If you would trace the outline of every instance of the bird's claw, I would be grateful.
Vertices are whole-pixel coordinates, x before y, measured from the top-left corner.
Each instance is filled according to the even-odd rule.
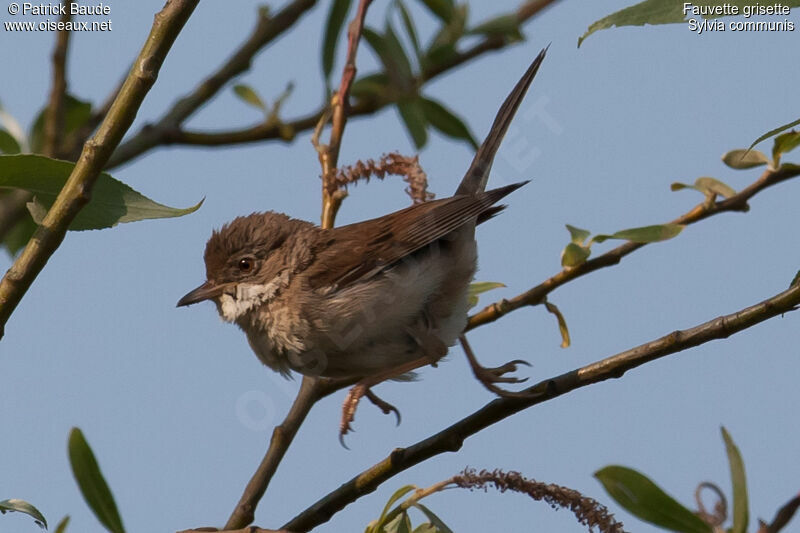
[[[527,361],[519,360],[514,360],[497,367],[484,367],[476,363],[472,367],[473,373],[480,383],[487,389],[501,397],[526,397],[530,394],[525,391],[511,391],[503,389],[494,384],[498,383],[522,383],[528,380],[528,378],[520,378],[512,376],[504,376],[504,374],[516,371],[519,365],[532,366]]]
[[[385,414],[394,413],[396,418],[396,425],[399,426],[402,419],[401,414],[397,408],[391,404],[383,400],[376,395],[370,389],[366,389],[365,395],[370,401],[374,405],[378,407]]]
[[[378,407],[385,414],[395,413],[396,419],[397,426],[401,421],[401,415],[398,409],[394,406],[378,397],[369,387],[364,384],[357,384],[349,390],[342,407],[342,418],[340,423],[339,442],[345,449],[349,449],[344,442],[344,436],[353,430],[351,423],[354,419],[356,410],[361,398],[366,397],[370,402]]]

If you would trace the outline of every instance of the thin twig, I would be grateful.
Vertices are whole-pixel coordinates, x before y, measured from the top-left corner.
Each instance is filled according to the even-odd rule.
[[[326,228],[333,228],[335,217],[346,194],[336,184],[338,158],[344,131],[349,113],[349,93],[357,71],[356,60],[358,47],[367,10],[372,0],[360,0],[355,18],[350,24],[348,30],[348,50],[339,88],[332,98],[331,105],[331,113],[332,123],[330,136],[328,144],[317,146],[318,157],[322,168],[322,204],[321,227]]]
[[[627,255],[645,246],[644,243],[627,242],[595,258],[572,268],[565,268],[538,285],[517,296],[490,304],[469,318],[467,331],[492,322],[509,313],[522,307],[542,304],[553,290],[577,278],[604,267],[616,265]],[[749,210],[748,200],[761,191],[771,186],[800,175],[800,169],[788,166],[778,170],[766,169],[759,179],[732,197],[715,203],[705,202],[696,206],[692,210],[670,222],[672,224],[690,225],[722,212],[745,212]]]
[[[443,73],[492,51],[499,50],[513,44],[507,38],[497,35],[490,35],[466,50],[452,55],[440,63],[428,67],[423,73],[419,82],[427,82]],[[558,0],[533,0],[523,3],[514,13],[520,26],[556,2]]]
[[[529,388],[527,397],[507,397],[495,399],[477,411],[435,434],[407,448],[397,448],[383,460],[359,474],[313,504],[282,527],[294,531],[307,531],[327,521],[336,513],[360,497],[373,491],[385,481],[399,473],[436,455],[459,450],[466,438],[516,413],[535,405],[548,401],[579,388],[613,378],[620,378],[628,371],[656,359],[717,339],[726,338],[766,320],[793,310],[800,304],[800,285],[796,285],[766,300],[728,315],[719,317],[689,329],[676,331],[655,340],[566,373],[544,380]]]
[[[177,123],[173,118],[180,116],[171,110],[154,124],[149,124],[119,147],[109,162],[108,169],[127,162],[160,145],[224,146],[270,140],[291,141],[297,133],[312,130],[318,122],[328,105],[298,118],[284,122],[258,124],[250,127],[220,131],[202,131],[184,130],[181,126],[189,114]],[[513,43],[502,37],[488,36],[463,52],[456,52],[444,62],[429,68],[421,73],[416,82],[419,87],[435,78],[486,53],[508,47]],[[557,0],[534,0],[522,4],[514,13],[521,24],[527,22]],[[291,3],[271,20],[271,25],[276,27],[279,20],[293,23],[303,11],[312,7],[314,2],[300,0]],[[370,115],[395,101],[387,96],[367,102],[360,102],[352,107],[348,113],[348,117]],[[176,109],[184,100],[196,105],[204,104],[214,93],[206,93],[198,88],[175,104]],[[222,79],[221,73],[229,74],[232,70],[225,63],[209,80]],[[229,61],[239,58],[248,43],[255,39],[251,37]],[[294,15],[295,19],[283,18],[283,14]],[[195,111],[196,107],[187,106],[181,109]],[[282,33],[289,27],[278,28]]]
[[[67,54],[71,32],[65,29],[57,32],[55,46],[52,54],[53,72],[53,80],[44,122],[43,135],[42,153],[49,157],[58,157],[61,145],[64,127],[64,106],[67,89],[66,64]],[[65,28],[71,19],[71,12],[66,9],[59,19]],[[66,3],[62,0],[62,6]]]
[[[48,260],[62,242],[68,227],[80,210],[89,202],[93,185],[114,150],[133,121],[140,105],[157,78],[158,70],[180,31],[200,0],[171,0],[156,16],[152,29],[118,97],[94,137],[85,144],[82,154],[64,187],[26,247],[0,282],[0,338],[2,338],[5,324],[18,304]]]
[[[305,376],[302,380],[300,388],[292,406],[282,423],[274,428],[268,449],[258,468],[251,478],[233,512],[226,523],[225,530],[231,530],[245,527],[253,521],[255,510],[291,443],[310,410],[316,402],[335,391],[347,386],[351,383],[324,379],[318,379]]]
[[[256,54],[295,24],[299,18],[316,4],[316,0],[294,0],[274,15],[270,15],[263,9],[259,10],[256,26],[248,37],[230,57],[213,73],[192,91],[180,99],[154,124],[146,125],[136,134],[118,147],[108,163],[108,169],[126,162],[159,145],[169,142],[168,135],[175,130],[196,111],[218,93],[223,86],[236,76],[248,70]]]

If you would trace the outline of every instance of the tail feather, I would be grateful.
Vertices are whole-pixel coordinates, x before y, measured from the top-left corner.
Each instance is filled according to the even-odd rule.
[[[492,164],[496,153],[516,112],[537,72],[547,52],[546,47],[537,56],[506,99],[497,114],[489,133],[478,150],[470,166],[457,189],[456,194],[473,194],[485,190]]]

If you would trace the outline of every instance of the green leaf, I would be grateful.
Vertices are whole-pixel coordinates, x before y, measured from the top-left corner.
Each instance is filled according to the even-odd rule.
[[[589,247],[580,245],[573,243],[569,243],[562,252],[561,257],[561,263],[562,267],[575,267],[585,262],[590,255],[591,251]]]
[[[113,178],[108,173],[101,173],[93,187],[91,200],[78,214],[68,229],[75,230],[100,229],[114,226],[119,223],[158,218],[166,218],[182,216],[196,211],[203,202],[185,209],[172,208],[155,202],[137,192],[127,185]],[[74,163],[52,159],[42,156],[29,154],[0,156],[0,188],[14,188],[27,190],[35,195],[31,213],[37,223],[42,221],[38,216],[51,207],[57,195],[63,187],[74,167]]]
[[[0,129],[4,130],[11,136],[14,141],[14,144],[21,148],[16,152],[4,152],[7,153],[13,153],[24,152],[29,149],[28,144],[27,137],[18,121],[10,114],[4,110],[0,103]]]
[[[80,100],[71,95],[67,94],[64,100],[64,126],[63,135],[67,136],[85,124],[91,118],[91,103]],[[32,152],[37,153],[41,152],[43,141],[43,131],[46,113],[46,108],[40,111],[34,122],[29,135],[31,148]]]
[[[429,57],[437,48],[444,46],[454,46],[457,41],[462,37],[465,31],[466,22],[468,15],[468,4],[462,4],[455,7],[452,15],[436,34],[428,48],[428,53]]]
[[[594,475],[600,482],[611,497],[620,505],[631,513],[644,521],[669,530],[685,533],[712,533],[712,528],[698,517],[667,494],[648,478],[635,470],[623,466],[611,465],[597,471]]]
[[[728,166],[735,169],[747,169],[771,163],[766,155],[758,150],[736,149],[725,153],[722,157],[722,161]]]
[[[362,34],[366,41],[378,56],[384,67],[385,73],[392,81],[403,93],[409,93],[412,89],[413,83],[410,64],[406,55],[396,35],[390,25],[387,22],[387,31],[386,35],[382,35],[367,27],[364,28]]]
[[[413,533],[438,533],[440,530],[433,525],[429,523],[423,523],[416,527],[413,531]]]
[[[329,11],[324,34],[322,50],[322,63],[324,76],[327,83],[333,68],[335,54],[341,31],[352,3],[352,0],[333,0]]]
[[[11,133],[4,129],[0,128],[0,154],[16,154],[21,152],[21,147],[17,141]]]
[[[562,337],[562,342],[560,346],[561,348],[565,348],[569,347],[571,343],[569,331],[564,317],[556,305],[546,300],[545,299],[544,304],[548,312],[556,316],[560,333]]]
[[[792,131],[778,135],[775,139],[772,152],[773,154],[773,159],[776,164],[779,162],[780,155],[787,153],[799,146],[800,146],[800,132],[792,130]]]
[[[499,16],[482,23],[475,27],[470,29],[467,33],[474,35],[476,34],[492,36],[496,35],[505,37],[511,42],[518,42],[524,40],[524,36],[521,32],[519,18],[514,14],[508,14]]]
[[[613,27],[653,25],[684,22],[683,2],[656,0],[646,0],[637,4],[623,9],[596,21],[589,26],[586,31],[578,40],[578,47],[580,47],[583,41],[591,34],[601,30]]]
[[[391,24],[387,19],[385,29],[385,34],[386,50],[388,54],[388,58],[384,63],[387,69],[387,73],[391,76],[395,76],[397,82],[400,87],[405,88],[411,87],[412,83],[413,73],[410,62],[402,45]]]
[[[468,290],[468,300],[470,309],[478,304],[480,294],[498,288],[506,287],[503,283],[497,282],[474,282],[469,285]]]
[[[733,525],[730,533],[746,533],[749,519],[748,502],[748,496],[744,463],[738,448],[726,429],[722,426],[721,430],[725,445],[730,468],[733,492]]]
[[[70,516],[66,515],[57,525],[55,531],[54,529],[54,533],[65,533],[65,532],[70,520]]]
[[[424,68],[432,68],[438,65],[445,63],[457,54],[456,47],[452,44],[446,43],[430,47],[429,47],[424,57]]]
[[[379,73],[362,77],[356,80],[351,87],[350,93],[354,98],[361,99],[370,99],[379,100],[387,96],[390,90],[388,76],[384,73]]]
[[[453,0],[422,0],[426,7],[436,16],[446,23],[450,21],[454,16],[455,6]]]
[[[25,214],[22,220],[20,221],[6,233],[3,244],[13,258],[28,242],[38,226],[29,214]]]
[[[713,19],[734,15],[733,10],[723,11],[723,14],[711,13],[695,15],[691,9],[684,15],[684,2],[680,0],[646,0],[637,4],[618,11],[591,24],[586,31],[578,40],[578,47],[582,44],[583,40],[594,32],[612,27],[635,26],[641,26],[646,24],[655,25],[685,22],[691,18],[698,19]],[[697,0],[691,3],[695,6],[734,6],[738,8],[737,15],[743,14],[742,8],[746,5],[750,6],[755,5],[749,0]],[[800,5],[800,0],[789,0],[783,4],[792,7]],[[770,135],[766,135],[757,141],[754,145]]]
[[[631,241],[637,243],[649,243],[662,241],[670,239],[676,236],[683,230],[684,226],[677,224],[665,224],[661,225],[655,225],[621,230],[611,235],[604,234],[593,236],[592,241],[599,243],[609,239],[617,239]]]
[[[38,509],[26,501],[19,499],[8,499],[6,500],[0,501],[0,513],[13,512],[20,512],[28,515],[32,517],[37,525],[46,530],[47,528],[47,523],[45,518]]]
[[[466,125],[461,119],[439,102],[425,97],[421,97],[421,102],[424,114],[429,124],[442,133],[450,137],[467,141],[476,151],[478,148],[478,144]]]
[[[405,485],[394,492],[385,505],[383,510],[379,518],[378,523],[381,524],[389,512],[395,502],[396,502],[406,494],[418,488],[414,485]]]
[[[721,196],[725,198],[730,198],[736,194],[735,190],[723,182],[711,177],[701,177],[696,179],[694,184],[690,185],[678,182],[672,183],[670,187],[672,191],[675,191],[688,188],[696,190],[708,196],[713,197],[717,195]]]
[[[440,533],[454,533],[440,518],[427,507],[422,504],[417,502],[412,505],[417,508],[425,514],[428,519],[430,523],[435,529],[431,530]]]
[[[583,245],[584,241],[592,234],[587,230],[578,228],[572,225],[566,224],[566,227],[570,234],[571,238],[571,242],[578,245]]]
[[[762,135],[753,142],[750,146],[751,149],[757,144],[761,142],[766,139],[776,135],[784,131],[794,127],[800,125],[800,119],[796,120],[778,127],[769,131]]]
[[[115,533],[124,533],[123,525],[112,494],[102,474],[92,451],[79,428],[72,428],[69,435],[68,448],[69,458],[74,477],[85,500],[95,515],[108,531]]]
[[[706,194],[712,194],[721,196],[725,198],[729,198],[736,195],[736,191],[735,190],[723,182],[712,177],[700,177],[696,179],[694,186],[698,190]]]
[[[397,102],[397,107],[403,121],[412,139],[416,149],[419,150],[427,143],[427,122],[420,98],[402,99]]]
[[[422,54],[420,45],[414,22],[409,11],[402,0],[395,0],[395,4],[401,16],[406,32],[408,35],[419,63],[422,64]]]
[[[268,108],[256,91],[251,86],[244,84],[237,84],[232,87],[234,93],[239,99],[248,104],[261,110],[266,113],[268,112]]]
[[[408,514],[404,511],[399,514],[382,528],[385,533],[412,533],[412,525]]]

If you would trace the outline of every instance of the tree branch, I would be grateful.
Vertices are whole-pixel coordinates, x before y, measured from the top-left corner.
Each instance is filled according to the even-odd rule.
[[[177,36],[200,0],[169,0],[161,12],[157,14],[151,31],[141,51],[118,96],[94,137],[85,144],[82,154],[64,187],[26,247],[0,282],[0,338],[2,338],[5,324],[20,301],[48,260],[62,242],[68,227],[77,214],[90,200],[92,188],[99,174],[132,122],[145,96],[154,83],[161,65]]]
[[[259,10],[256,25],[249,37],[240,46],[228,60],[191,92],[176,102],[166,114],[154,124],[145,126],[135,135],[118,147],[107,164],[109,168],[117,166],[130,160],[158,145],[163,144],[168,133],[176,129],[198,109],[215,95],[230,80],[249,69],[253,59],[264,47],[290,28],[302,15],[316,4],[316,0],[294,0],[274,16],[270,16],[265,10]]]
[[[332,127],[328,144],[319,144],[316,140],[318,135],[314,135],[314,143],[322,169],[322,204],[321,227],[331,229],[334,225],[335,217],[346,194],[336,184],[336,179],[339,154],[344,131],[350,111],[349,98],[350,90],[357,71],[356,62],[357,52],[367,10],[372,0],[360,0],[356,16],[350,24],[348,31],[348,49],[339,89],[332,99],[331,108]],[[326,121],[324,116],[319,120]]]
[[[609,379],[622,377],[627,371],[662,357],[717,339],[725,338],[771,318],[796,309],[800,302],[800,283],[787,290],[759,303],[728,315],[722,316],[686,330],[678,330],[655,340],[566,373],[542,381],[525,390],[531,394],[526,397],[503,397],[497,398],[475,412],[437,433],[407,448],[397,448],[383,460],[359,474],[300,513],[282,528],[292,531],[307,531],[329,520],[336,513],[365,494],[373,492],[381,484],[395,475],[423,461],[440,454],[459,450],[468,437],[520,411],[555,398],[576,389]]]
[[[521,294],[510,299],[504,299],[489,305],[470,317],[466,331],[488,324],[515,310],[525,306],[535,306],[544,303],[548,295],[557,288],[577,278],[599,269],[617,264],[627,255],[645,246],[643,243],[627,242],[597,257],[572,268],[565,268],[538,285]],[[768,169],[753,183],[732,197],[718,202],[706,202],[698,205],[688,212],[669,223],[673,224],[690,225],[720,213],[734,211],[745,212],[749,210],[748,200],[761,191],[771,186],[800,175],[800,167],[795,165],[787,165],[776,170]]]
[[[222,146],[270,140],[291,141],[297,133],[313,129],[327,108],[322,108],[287,122],[263,123],[243,128],[215,132],[183,130],[181,124],[185,118],[179,122],[167,120],[171,112],[154,124],[144,126],[140,132],[120,146],[109,163],[108,168],[115,167],[141,155],[149,149],[162,145]],[[504,48],[513,43],[501,37],[491,36],[482,40],[463,52],[458,52],[441,64],[429,68],[421,73],[416,81],[419,86],[447,72],[488,52]],[[521,5],[515,12],[520,24],[526,22],[557,0],[532,0]],[[360,102],[348,111],[348,117],[372,114],[395,101],[388,98],[367,102]],[[199,88],[182,100],[199,98]],[[285,11],[299,3],[294,1]],[[214,94],[209,94],[203,103]]]
[[[61,145],[64,127],[64,102],[67,89],[66,68],[66,61],[71,31],[66,30],[57,31],[56,41],[52,55],[53,71],[53,79],[43,130],[43,154],[49,157],[58,157]],[[71,20],[70,10],[65,10],[65,14],[60,17],[60,21],[66,28],[66,23]]]
[[[310,410],[316,402],[339,389],[347,386],[351,383],[326,379],[318,379],[304,376],[299,390],[293,404],[282,423],[274,428],[268,449],[258,468],[247,485],[243,494],[225,526],[225,531],[242,528],[253,522],[255,510],[291,443]]]

